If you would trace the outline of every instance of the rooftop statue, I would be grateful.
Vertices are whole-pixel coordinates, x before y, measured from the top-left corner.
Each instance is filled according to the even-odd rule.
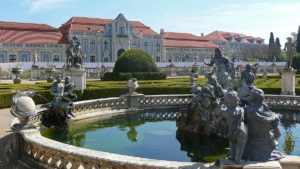
[[[232,88],[232,76],[233,78],[235,74],[233,62],[230,61],[227,57],[223,56],[222,49],[223,48],[215,48],[215,54],[213,58],[210,63],[206,63],[204,62],[205,65],[211,66],[215,65],[216,67],[216,73],[217,79],[219,83],[222,87],[224,89],[228,89]]]
[[[70,38],[69,45],[69,46],[66,51],[66,57],[67,67],[83,68],[83,60],[85,56],[84,55],[82,50],[80,41],[77,36],[73,36],[71,40]]]
[[[286,52],[288,58],[286,64],[285,68],[287,69],[291,69],[292,67],[291,68],[292,64],[293,56],[295,56],[296,52],[296,49],[295,44],[296,43],[292,42],[292,38],[290,36],[289,38],[288,36],[287,41],[285,44],[284,49]]]

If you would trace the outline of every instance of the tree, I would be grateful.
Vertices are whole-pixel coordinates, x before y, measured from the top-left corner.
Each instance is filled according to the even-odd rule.
[[[293,57],[292,66],[293,68],[297,70],[297,73],[300,73],[300,53],[297,54],[297,55]]]
[[[272,31],[270,34],[269,42],[269,46],[271,44],[275,44],[274,40],[274,36]]]
[[[290,34],[292,38],[292,42],[294,42],[294,44],[297,40],[297,33],[295,32],[291,32]]]
[[[152,58],[150,54],[143,50],[139,49],[129,49],[121,54],[121,55],[117,60],[114,67],[113,72],[158,72],[158,71],[157,67]]]
[[[300,24],[298,28],[297,38],[295,44],[296,42],[296,52],[299,53],[300,53]],[[298,44],[298,42],[299,42],[299,43]]]
[[[280,57],[281,52],[281,48],[280,39],[277,37],[276,39],[274,53],[276,60],[278,61]]]
[[[275,58],[273,57],[276,57],[275,50],[276,52],[276,46],[275,44],[273,32],[272,33],[271,31],[269,40],[268,53],[268,60],[271,61]]]

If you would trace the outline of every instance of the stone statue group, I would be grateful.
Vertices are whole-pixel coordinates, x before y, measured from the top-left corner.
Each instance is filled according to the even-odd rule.
[[[68,67],[83,68],[83,62],[85,55],[83,53],[81,46],[81,44],[77,36],[73,36],[71,40],[70,38],[69,45],[69,46],[66,51],[66,66]]]
[[[45,126],[49,126],[49,127],[53,125],[58,127],[61,129],[65,129],[68,125],[68,123],[69,115],[74,117],[73,113],[72,112],[74,106],[72,101],[76,99],[77,95],[73,93],[73,89],[75,88],[75,85],[68,76],[64,78],[64,83],[62,83],[62,76],[58,74],[57,76],[56,74],[56,79],[53,83],[51,87],[51,94],[54,96],[53,101],[45,105],[48,109],[48,113],[43,114],[44,116],[42,121]]]
[[[213,71],[206,74],[207,82],[203,85],[191,83],[192,91],[194,95],[188,111],[181,116],[177,122],[178,128],[204,134],[215,134],[228,139],[230,144],[230,159],[239,164],[242,160],[260,161],[275,160],[282,158],[283,155],[277,150],[277,142],[280,135],[278,127],[280,119],[278,114],[271,111],[264,100],[264,92],[253,85],[254,80],[256,76],[254,72],[255,70],[252,65],[248,64],[242,72],[240,76],[236,77],[233,64],[228,58],[223,55],[221,48],[216,48],[214,56],[210,63],[204,63],[210,66],[214,66]]]

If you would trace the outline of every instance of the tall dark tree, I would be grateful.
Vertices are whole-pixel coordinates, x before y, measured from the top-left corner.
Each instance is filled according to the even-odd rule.
[[[273,31],[272,33],[271,31],[269,40],[268,53],[268,60],[271,61],[273,60],[276,54],[275,55],[276,48],[274,38]]]
[[[296,42],[296,52],[299,53],[300,53],[300,26],[299,24],[298,30]]]
[[[280,40],[277,36],[275,43],[274,50],[274,54],[277,62],[278,60],[279,62],[280,58],[279,60],[281,52],[281,47]]]
[[[269,46],[271,44],[275,44],[273,32],[271,32],[270,35],[269,42]]]

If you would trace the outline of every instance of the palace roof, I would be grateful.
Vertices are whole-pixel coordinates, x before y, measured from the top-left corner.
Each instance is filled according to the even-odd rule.
[[[257,43],[262,43],[264,39],[263,39],[259,37],[248,36],[244,34],[240,33],[231,32],[219,31],[215,31],[203,37],[207,38],[209,40],[214,41],[231,42],[231,41],[245,43],[254,43],[254,41],[255,39]]]
[[[169,32],[165,32],[164,34],[163,45],[165,47],[183,47],[202,48],[214,48],[218,47],[217,45],[207,40],[206,38],[188,33]]]
[[[60,27],[60,29],[64,34],[68,34],[68,32],[73,31],[92,32],[104,32],[105,30],[105,26],[114,21],[111,19],[96,18],[82,17],[73,17],[70,19]],[[133,25],[137,34],[141,34],[147,36],[149,36],[160,35],[154,31],[149,27],[145,25],[139,21],[128,21],[129,23]]]
[[[15,43],[32,44],[36,43],[47,44],[65,44],[66,42],[61,32],[57,29],[45,24],[24,23],[12,22],[6,22],[0,21],[0,42],[3,43]]]

